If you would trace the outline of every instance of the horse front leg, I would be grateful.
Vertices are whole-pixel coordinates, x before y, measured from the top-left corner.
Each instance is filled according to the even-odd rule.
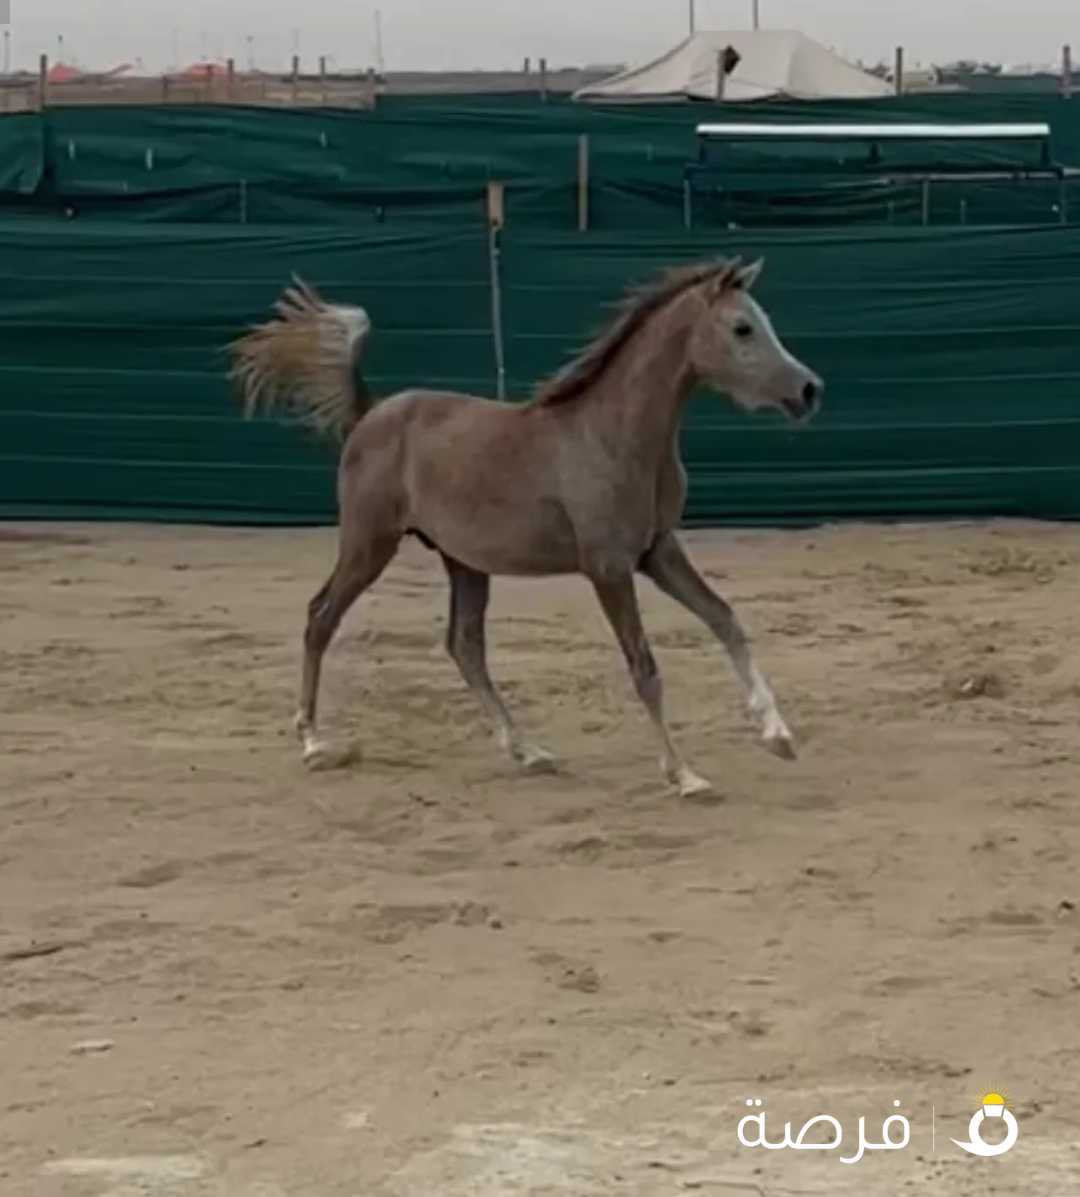
[[[688,767],[674,744],[664,717],[662,680],[642,624],[632,572],[589,574],[598,599],[614,631],[624,655],[637,692],[656,730],[662,745],[661,769],[668,780],[677,787],[682,798],[712,792],[711,784]]]
[[[760,723],[764,747],[782,759],[794,760],[796,756],[793,738],[780,712],[771,688],[753,660],[747,637],[730,605],[712,590],[691,563],[674,533],[667,533],[659,539],[642,563],[641,569],[661,590],[701,619],[724,645],[747,692],[751,712]]]

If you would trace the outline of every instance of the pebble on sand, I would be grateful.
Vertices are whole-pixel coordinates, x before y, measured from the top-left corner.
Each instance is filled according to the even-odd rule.
[[[106,1039],[99,1040],[89,1040],[76,1043],[71,1049],[72,1053],[77,1055],[98,1054],[104,1053],[109,1051],[115,1046],[114,1041]]]

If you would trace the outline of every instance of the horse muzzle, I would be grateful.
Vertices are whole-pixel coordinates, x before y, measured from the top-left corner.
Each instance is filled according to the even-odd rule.
[[[794,423],[806,423],[819,411],[822,404],[824,386],[820,380],[812,380],[805,383],[799,396],[783,398],[779,404],[787,417]]]

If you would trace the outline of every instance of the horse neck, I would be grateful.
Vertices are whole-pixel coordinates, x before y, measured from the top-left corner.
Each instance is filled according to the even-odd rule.
[[[690,362],[690,344],[696,319],[700,311],[698,296],[691,291],[677,297],[649,319],[641,330],[622,350],[598,385],[591,407],[602,429],[610,431],[612,440],[629,451],[666,454],[677,431],[683,408],[697,380]]]

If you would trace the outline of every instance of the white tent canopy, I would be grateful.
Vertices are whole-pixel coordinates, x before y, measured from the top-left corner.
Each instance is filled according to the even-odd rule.
[[[729,45],[741,56],[738,64],[724,82],[723,100],[744,101],[778,97],[809,100],[818,99],[872,98],[892,95],[891,85],[844,61],[825,47],[796,31],[742,31],[698,32],[660,58],[577,91],[573,99],[599,101],[653,101],[679,99],[717,99],[719,95],[719,58]]]

